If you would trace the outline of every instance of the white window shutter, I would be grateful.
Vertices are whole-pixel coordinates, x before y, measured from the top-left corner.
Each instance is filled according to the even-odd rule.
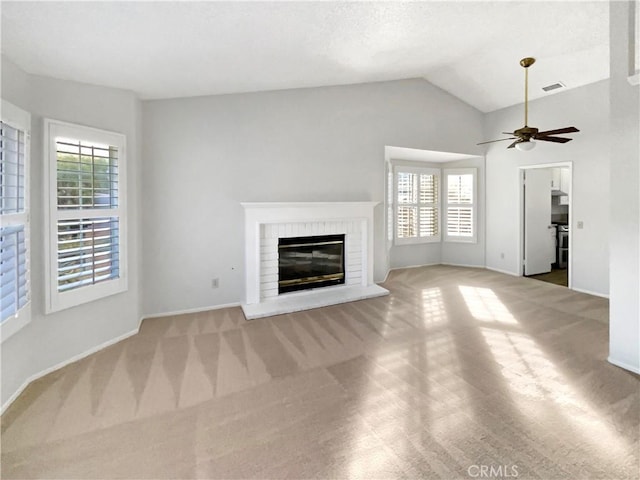
[[[23,307],[27,304],[29,297],[27,271],[27,250],[24,225],[19,226],[7,227],[0,228],[0,263],[1,267],[0,280],[0,286],[1,298],[0,302],[1,318],[3,322],[13,316]]]
[[[30,257],[28,196],[29,192],[29,139],[30,115],[26,112],[2,99],[2,121],[0,121],[0,325],[2,342],[30,322]]]
[[[47,146],[48,197],[50,201],[49,220],[51,236],[48,246],[48,265],[47,312],[53,312],[127,290],[124,264],[126,264],[124,190],[124,156],[125,137],[120,134],[46,119],[45,126],[48,137]]]
[[[431,168],[396,166],[394,170],[396,178],[395,187],[396,193],[395,198],[396,202],[395,209],[396,243],[402,244],[407,243],[420,243],[434,241],[439,241],[440,222],[439,217],[440,212],[439,203],[439,170]]]
[[[445,170],[446,186],[446,230],[445,240],[452,241],[476,242],[475,211],[475,183],[476,169],[468,168],[470,169],[457,169]]]

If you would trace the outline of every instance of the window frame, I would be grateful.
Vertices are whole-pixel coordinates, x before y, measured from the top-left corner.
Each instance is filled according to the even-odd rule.
[[[123,292],[128,289],[127,232],[128,232],[126,215],[127,201],[127,190],[126,169],[127,163],[126,136],[120,133],[44,118],[44,170],[45,200],[48,204],[45,209],[45,276],[46,280],[45,297],[45,313],[49,314]],[[112,145],[118,147],[118,206],[109,208],[58,209],[57,184],[57,154],[56,137],[74,138],[82,141]],[[58,253],[57,239],[58,233],[57,221],[68,219],[91,219],[105,217],[118,217],[119,274],[117,278],[79,287],[62,292],[58,291],[58,277],[57,273]]]
[[[31,307],[32,303],[31,286],[31,252],[30,205],[31,143],[31,117],[30,113],[1,98],[2,122],[24,132],[24,144],[25,148],[24,161],[24,211],[20,213],[15,213],[0,215],[0,223],[3,227],[24,225],[26,269],[27,303],[14,314],[0,324],[0,344],[8,339],[31,322]]]
[[[469,168],[446,168],[442,169],[442,174],[444,186],[442,194],[444,198],[443,202],[444,206],[443,211],[443,223],[444,227],[443,238],[444,242],[459,243],[477,243],[478,232],[477,217],[477,168],[467,167]],[[448,199],[449,179],[449,175],[472,175],[472,203],[449,203]],[[450,208],[461,208],[471,208],[472,212],[471,216],[472,226],[472,236],[448,235],[449,213]]]
[[[441,193],[442,179],[441,170],[437,168],[424,166],[409,166],[401,164],[395,164],[393,167],[393,193],[392,197],[393,207],[393,241],[395,246],[434,243],[440,242],[442,237],[441,231],[442,223]],[[437,210],[437,234],[429,236],[421,237],[420,236],[407,238],[398,236],[398,212],[400,205],[398,201],[398,181],[400,173],[410,173],[417,174],[432,175],[436,177],[437,198],[435,203],[421,203],[419,200],[420,196],[418,191],[418,202],[415,204],[419,211],[420,205],[429,206],[434,206]],[[418,229],[420,221],[418,212]]]

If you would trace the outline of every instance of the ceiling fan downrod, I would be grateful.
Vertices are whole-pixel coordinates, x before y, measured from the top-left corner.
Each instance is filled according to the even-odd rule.
[[[507,148],[516,148],[519,150],[531,150],[535,145],[538,140],[540,141],[558,143],[566,143],[572,140],[571,138],[561,137],[555,136],[561,134],[579,132],[577,128],[572,126],[558,129],[542,131],[535,127],[528,127],[528,68],[536,62],[535,58],[527,57],[520,60],[520,64],[525,70],[525,126],[512,132],[501,132],[511,137],[506,138],[477,143],[480,145],[502,141],[514,141]]]
[[[521,59],[520,64],[525,70],[525,120],[524,124],[526,128],[528,125],[528,68],[535,63],[535,58],[529,57]]]

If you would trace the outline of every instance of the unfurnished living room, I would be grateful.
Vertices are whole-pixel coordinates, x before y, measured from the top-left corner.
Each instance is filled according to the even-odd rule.
[[[633,1],[215,2],[38,2],[1,0],[0,251],[1,315],[1,477],[76,479],[640,479],[640,7]]]

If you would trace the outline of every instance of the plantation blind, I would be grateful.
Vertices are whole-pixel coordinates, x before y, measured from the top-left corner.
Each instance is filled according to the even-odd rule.
[[[48,282],[46,306],[49,313],[124,291],[127,287],[125,271],[126,259],[126,231],[124,185],[125,138],[122,134],[45,119],[45,128],[47,139],[47,193],[50,200],[50,206],[48,214],[50,238],[47,247],[47,276]]]
[[[475,235],[474,214],[475,205],[474,202],[474,193],[475,173],[468,168],[467,170],[459,172],[446,173],[447,194],[446,195],[446,235],[448,238],[452,237],[470,241],[474,239]]]
[[[436,170],[432,169],[411,168],[397,167],[396,174],[396,240],[400,243],[412,243],[435,240],[439,238],[439,213],[438,205],[439,199],[438,194],[439,176]]]
[[[109,211],[118,207],[118,148],[111,145],[99,144],[77,139],[58,137],[56,141],[57,171],[57,207],[59,211],[76,212],[71,215],[67,215],[57,220],[57,275],[58,291],[62,292],[119,277],[119,222],[117,216],[109,216]],[[86,217],[85,212],[94,214]]]
[[[28,215],[26,208],[27,199],[26,168],[27,147],[26,142],[26,131],[4,122],[0,122],[0,217],[1,221],[0,236],[0,324],[16,316],[21,309],[26,306],[29,301]]]

